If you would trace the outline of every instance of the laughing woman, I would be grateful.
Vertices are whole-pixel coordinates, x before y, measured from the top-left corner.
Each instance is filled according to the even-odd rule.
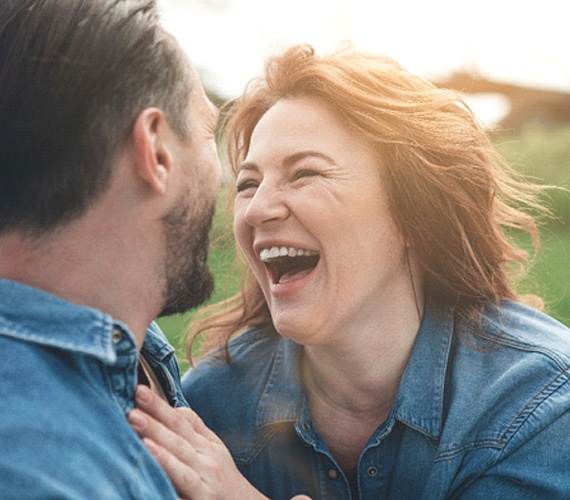
[[[389,59],[350,50],[317,57],[309,46],[296,46],[269,62],[264,78],[252,85],[232,106],[227,129],[231,164],[236,176],[234,234],[249,267],[242,294],[220,308],[199,330],[206,335],[206,356],[184,376],[183,385],[189,404],[229,449],[241,473],[262,493],[275,500],[298,494],[335,499],[570,498],[570,330],[541,312],[522,304],[509,279],[514,265],[524,263],[526,256],[508,239],[510,232],[524,230],[537,240],[536,226],[528,211],[541,210],[534,197],[535,188],[521,181],[496,156],[489,141],[466,106],[456,96],[414,76]],[[166,438],[163,443],[181,462],[168,461],[165,448],[156,454],[174,477],[183,469],[182,461],[195,470],[200,459],[180,447],[191,446],[199,453],[207,453],[181,422],[169,423],[190,442],[172,446]]]

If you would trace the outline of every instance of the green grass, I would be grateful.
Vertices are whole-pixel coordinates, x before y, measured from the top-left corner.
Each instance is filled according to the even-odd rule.
[[[529,275],[520,283],[519,290],[526,293],[533,293],[545,299],[547,312],[557,319],[570,326],[570,196],[567,192],[560,191],[552,193],[551,206],[558,219],[543,228],[541,249]],[[502,137],[495,139],[499,150],[521,173],[532,176],[542,183],[570,188],[570,127],[556,130],[546,131],[541,129],[533,131],[526,131],[524,135],[513,137]],[[209,262],[216,281],[215,291],[209,303],[217,302],[230,296],[239,289],[236,273],[230,273],[235,251],[231,227],[231,218],[227,212],[225,191],[222,191],[218,201],[218,208],[211,235],[211,245]],[[172,344],[177,348],[177,354],[183,370],[187,367],[184,344],[185,331],[194,313],[186,313],[157,320]]]
[[[522,293],[530,293],[538,295],[545,301],[544,311],[570,327],[570,227],[554,226],[545,228],[542,232],[541,248],[528,276],[516,287]]]

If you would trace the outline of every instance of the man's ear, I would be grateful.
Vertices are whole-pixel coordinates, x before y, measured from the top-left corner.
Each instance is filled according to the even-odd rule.
[[[143,110],[138,116],[134,124],[133,133],[136,161],[135,169],[138,176],[159,194],[165,194],[168,180],[172,167],[172,158],[169,146],[168,139],[172,134],[164,114],[160,109],[151,107]]]

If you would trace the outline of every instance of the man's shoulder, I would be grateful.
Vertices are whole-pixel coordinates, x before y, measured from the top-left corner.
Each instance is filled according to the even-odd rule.
[[[5,430],[9,425],[20,427],[23,432],[22,439],[28,434],[25,430],[43,430],[53,432],[64,431],[87,425],[93,417],[88,413],[81,415],[82,411],[104,405],[106,396],[110,398],[110,391],[106,385],[107,381],[100,371],[96,377],[97,371],[90,369],[90,362],[77,353],[0,335],[0,350],[7,354],[5,361],[0,364],[0,396],[3,406],[0,428]],[[74,422],[72,427],[66,421],[67,417]]]
[[[9,337],[26,343],[83,353],[89,356],[94,356],[106,362],[114,362],[115,358],[112,341],[113,333],[116,327],[128,332],[126,325],[120,325],[109,316],[101,311],[73,303],[39,289],[20,283],[0,279],[0,337]]]
[[[2,417],[0,421],[0,441],[2,445],[0,456],[0,491],[8,498],[26,498],[26,492],[35,497],[89,498],[94,495],[103,498],[147,498],[164,490],[164,497],[173,492],[166,478],[127,423],[123,409],[113,397],[112,382],[103,371],[95,368],[100,362],[72,352],[0,335],[0,351],[9,353],[8,362],[0,363],[0,399],[2,403]]]

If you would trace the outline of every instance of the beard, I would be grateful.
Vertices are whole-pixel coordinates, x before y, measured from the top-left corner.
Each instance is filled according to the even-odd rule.
[[[215,200],[203,206],[190,216],[190,204],[187,197],[183,197],[180,202],[163,220],[167,249],[167,253],[165,266],[166,282],[164,293],[164,304],[160,316],[185,313],[208,300],[214,288],[214,280],[207,263],[209,242],[209,234],[215,210]]]

